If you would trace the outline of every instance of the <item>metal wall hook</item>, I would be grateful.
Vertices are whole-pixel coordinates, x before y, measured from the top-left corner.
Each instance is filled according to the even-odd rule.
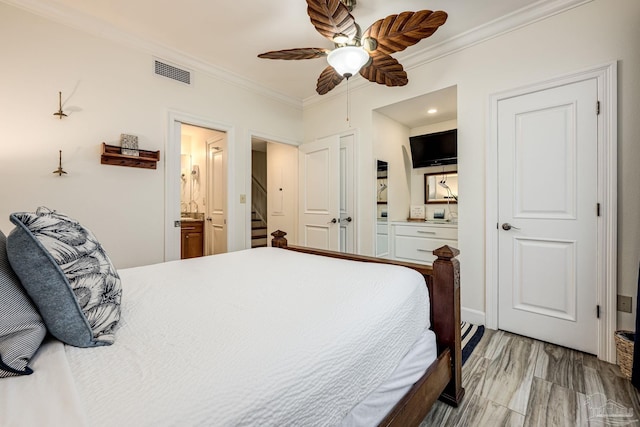
[[[53,113],[54,116],[58,116],[60,120],[61,119],[64,117],[67,117],[67,114],[64,113],[62,109],[61,94],[61,92],[59,92],[59,109],[57,112]]]
[[[52,173],[57,174],[60,176],[64,175],[62,174],[67,174],[67,172],[63,170],[61,162],[62,152],[62,150],[59,150],[59,164],[58,168]]]

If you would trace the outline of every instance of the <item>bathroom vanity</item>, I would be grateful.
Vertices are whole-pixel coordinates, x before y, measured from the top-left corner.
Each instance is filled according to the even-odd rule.
[[[200,257],[204,255],[204,218],[200,218],[203,214],[195,214],[195,217],[181,217],[181,259]]]

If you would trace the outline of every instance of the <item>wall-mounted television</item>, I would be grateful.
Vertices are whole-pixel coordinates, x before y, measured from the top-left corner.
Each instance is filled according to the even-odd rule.
[[[410,137],[410,146],[412,158],[413,168],[453,164],[457,164],[457,128],[452,130]]]

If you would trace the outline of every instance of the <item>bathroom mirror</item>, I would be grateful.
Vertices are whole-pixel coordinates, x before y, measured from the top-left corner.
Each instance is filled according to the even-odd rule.
[[[377,168],[376,183],[376,193],[377,215],[377,219],[386,221],[388,212],[388,163],[385,161],[377,160],[376,163]]]
[[[388,181],[388,163],[385,161],[377,160],[377,182],[376,180],[377,188],[376,192],[377,194],[377,204],[386,204],[388,201],[387,195]]]
[[[425,202],[426,204],[439,203],[457,203],[458,199],[458,177],[457,172],[445,172],[441,173],[430,173],[424,174]]]
[[[376,206],[377,204],[376,215],[376,256],[381,257],[387,256],[389,252],[388,233],[388,162],[380,160],[376,160]]]
[[[187,154],[181,154],[181,198],[181,213],[188,213],[190,208],[189,204],[192,199],[191,184],[190,173],[192,165],[191,155]]]

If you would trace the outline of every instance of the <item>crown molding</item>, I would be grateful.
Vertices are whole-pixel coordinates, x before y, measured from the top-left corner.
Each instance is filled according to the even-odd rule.
[[[101,20],[94,17],[60,5],[52,1],[38,0],[0,0],[2,2],[58,23],[143,51],[154,57],[169,61],[176,65],[199,71],[215,78],[288,105],[302,111],[302,101],[266,87],[229,70],[201,60],[156,42],[131,35],[108,24]]]
[[[397,59],[402,63],[405,70],[410,70],[486,41],[503,35],[555,15],[591,2],[594,0],[541,0],[537,2],[504,16],[472,29],[434,45],[422,49],[410,54],[404,52],[397,55]],[[342,95],[346,92],[346,86],[342,85],[326,95],[314,95],[303,100],[303,107],[305,108],[312,105],[325,102]],[[372,83],[360,77],[350,83],[350,90],[356,90]]]
[[[315,95],[301,100],[271,89],[231,71],[188,55],[159,43],[130,35],[96,18],[62,6],[51,1],[39,0],[0,0],[0,1],[59,23],[141,50],[151,55],[204,73],[218,79],[302,110],[306,107],[319,103],[326,102],[347,92],[345,84],[325,95]],[[540,0],[528,6],[434,45],[419,50],[410,54],[400,52],[396,58],[401,60],[405,69],[409,70],[486,41],[579,6],[592,2],[594,0]],[[350,90],[356,90],[369,84],[368,80],[358,77],[350,82]]]

